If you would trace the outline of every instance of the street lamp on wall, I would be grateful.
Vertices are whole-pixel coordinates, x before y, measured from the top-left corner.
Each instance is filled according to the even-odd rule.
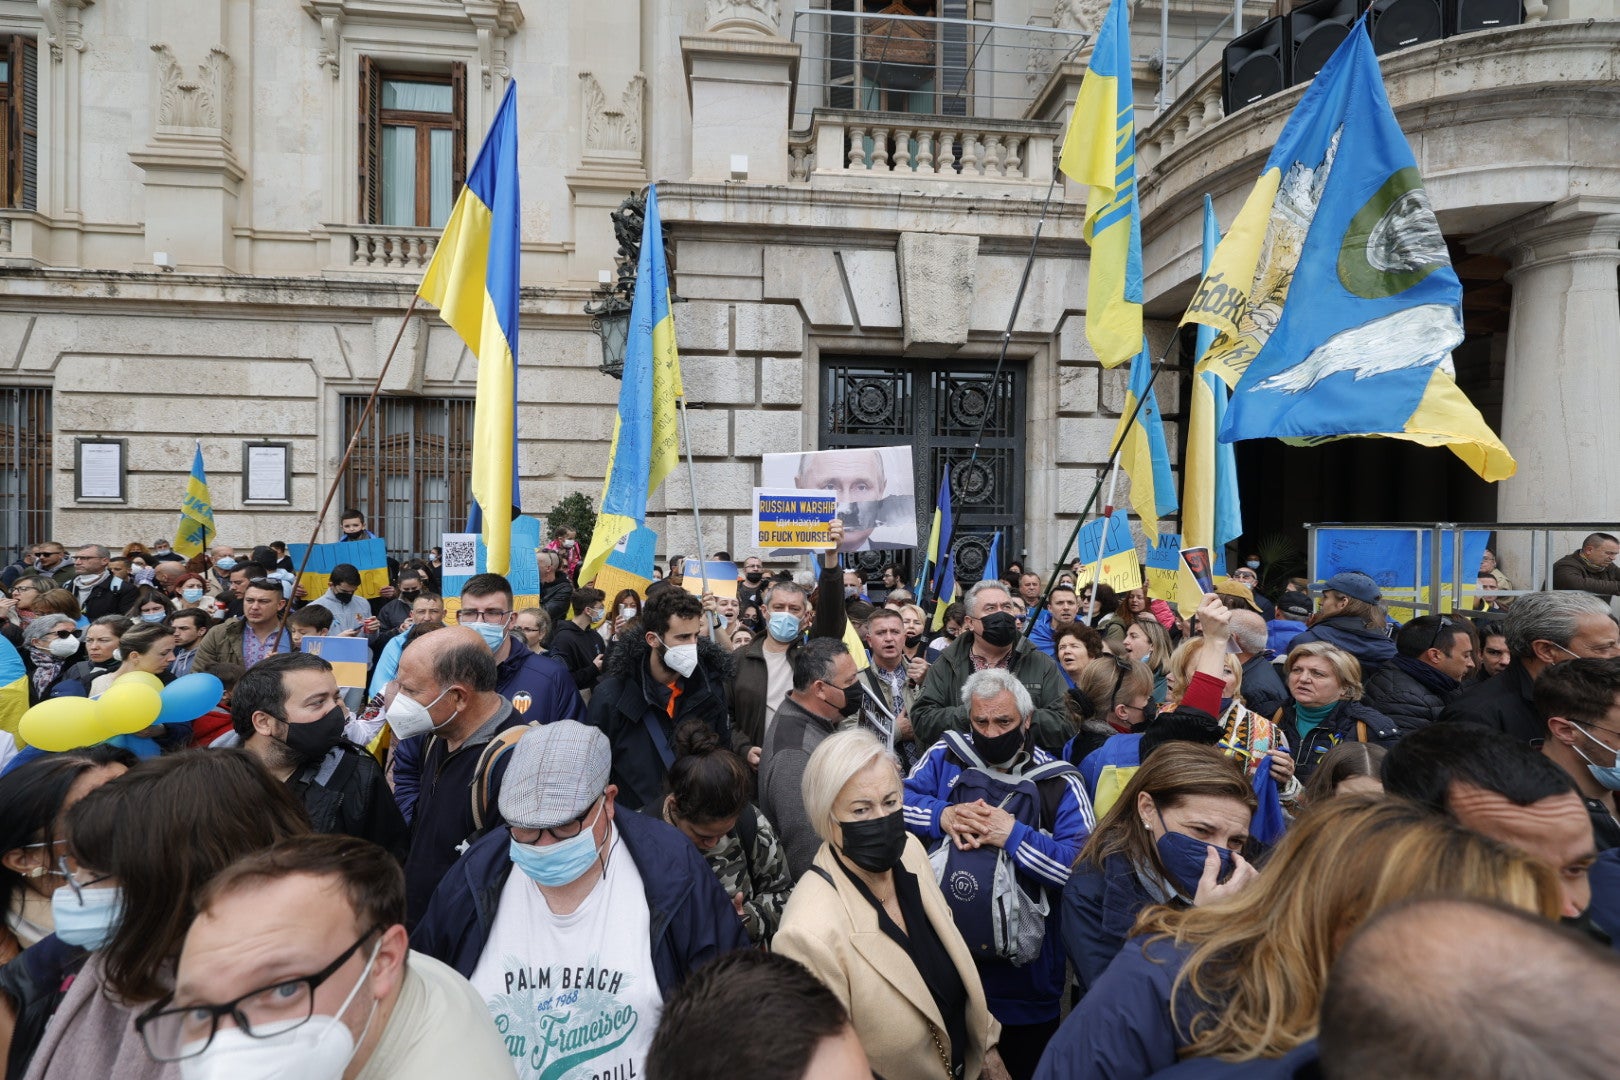
[[[602,271],[598,288],[584,307],[584,312],[592,317],[592,327],[602,342],[602,363],[599,369],[615,378],[622,378],[632,304],[635,290],[645,212],[645,195],[632,192],[611,215],[618,247],[616,272]]]

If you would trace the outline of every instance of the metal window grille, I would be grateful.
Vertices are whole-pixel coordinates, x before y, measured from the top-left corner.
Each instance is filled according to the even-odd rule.
[[[50,538],[51,527],[53,440],[50,392],[48,388],[26,387],[0,387],[0,555],[6,564],[15,561],[28,546]]]
[[[379,398],[356,446],[343,482],[343,505],[364,511],[370,529],[385,538],[391,556],[398,558],[416,556],[439,544],[443,532],[463,530],[469,513],[474,402],[470,399],[419,399]],[[358,396],[343,397],[344,440],[354,437],[367,399]]]

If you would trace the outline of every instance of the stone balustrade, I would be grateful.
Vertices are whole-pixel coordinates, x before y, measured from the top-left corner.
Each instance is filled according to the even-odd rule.
[[[793,134],[789,139],[790,180],[804,182],[827,176],[856,177],[891,176],[908,179],[976,180],[1007,184],[1047,185],[1054,173],[1054,149],[1062,126],[1054,121],[1009,120],[818,108],[814,110],[811,131]]]
[[[414,272],[424,271],[433,255],[440,233],[438,229],[373,226],[335,226],[328,229],[334,240],[333,263],[335,268],[355,270]]]
[[[1203,130],[1220,122],[1225,116],[1222,98],[1221,68],[1218,63],[1200,77],[1150,124],[1139,132],[1137,138],[1138,159],[1141,166],[1139,173],[1145,183],[1157,164],[1165,159],[1172,150]]]

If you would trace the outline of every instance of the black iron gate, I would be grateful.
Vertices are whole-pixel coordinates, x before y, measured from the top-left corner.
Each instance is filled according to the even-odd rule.
[[[992,389],[993,363],[956,363],[944,368],[920,361],[828,357],[823,360],[819,437],[821,450],[908,444],[913,447],[919,544],[926,547],[941,476],[947,462],[951,468],[956,578],[963,589],[980,578],[993,534],[1001,531],[1001,566],[1023,547],[1025,373],[1021,367],[1007,365]],[[852,556],[862,573],[874,578],[884,565],[895,565],[909,583],[918,566],[915,551],[875,551]],[[981,420],[986,420],[978,458],[969,461]]]
[[[27,547],[51,538],[53,440],[50,389],[41,387],[0,387],[0,565],[10,565]]]

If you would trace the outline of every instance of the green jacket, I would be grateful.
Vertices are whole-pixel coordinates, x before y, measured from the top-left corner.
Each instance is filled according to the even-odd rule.
[[[975,635],[965,630],[940,656],[930,668],[911,712],[917,747],[924,753],[949,730],[968,731],[968,710],[961,700],[962,688],[974,671],[970,655]],[[1015,642],[1008,670],[1027,688],[1036,707],[1032,721],[1036,744],[1056,755],[1076,732],[1068,718],[1065,700],[1066,683],[1056,663],[1022,636]]]

